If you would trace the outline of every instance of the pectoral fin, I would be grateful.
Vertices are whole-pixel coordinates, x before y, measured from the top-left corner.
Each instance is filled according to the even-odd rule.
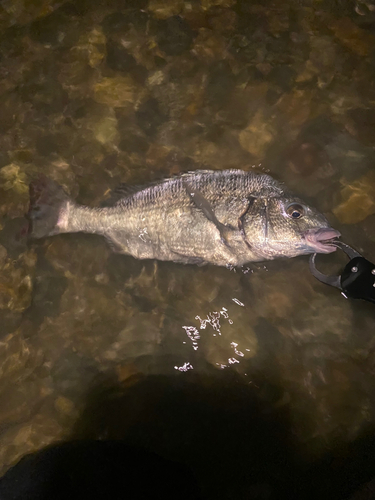
[[[228,235],[232,228],[230,228],[220,222],[217,218],[211,205],[201,192],[201,191],[196,188],[192,188],[184,179],[183,183],[187,193],[194,204],[205,216],[209,220],[214,224],[219,231],[222,243],[229,247],[228,239]]]

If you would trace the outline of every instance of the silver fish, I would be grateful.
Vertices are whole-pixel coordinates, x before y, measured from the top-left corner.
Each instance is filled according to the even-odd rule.
[[[337,250],[330,240],[340,236],[339,232],[333,229],[322,214],[292,194],[270,176],[237,170],[212,171],[198,170],[135,189],[120,187],[105,207],[92,208],[80,205],[73,201],[57,183],[44,177],[30,183],[30,208],[27,216],[30,222],[29,231],[32,237],[40,238],[61,233],[85,232],[102,235],[108,240],[114,251],[131,255],[139,259],[154,259],[195,264],[213,264],[221,266],[240,266],[246,263],[313,253],[329,253]]]

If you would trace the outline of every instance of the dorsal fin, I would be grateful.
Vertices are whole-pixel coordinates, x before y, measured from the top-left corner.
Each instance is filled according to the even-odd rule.
[[[132,195],[137,192],[141,191],[146,188],[149,188],[156,185],[160,185],[166,183],[171,180],[176,179],[183,176],[188,176],[194,172],[189,172],[185,174],[179,173],[167,178],[157,179],[149,182],[145,184],[138,184],[134,185],[126,183],[121,183],[114,188],[110,193],[109,197],[103,201],[100,205],[102,207],[112,207],[118,204],[122,200]]]
[[[202,169],[196,169],[198,170],[178,173],[168,177],[151,181],[143,185],[133,185],[125,183],[120,183],[111,193],[109,197],[101,203],[101,207],[111,207],[117,205],[122,200],[146,188],[158,185],[163,185],[173,180],[182,179],[183,183],[189,180],[192,176],[197,175],[211,174],[215,171]],[[239,170],[233,170],[233,172],[243,172]],[[207,217],[208,212],[203,210]],[[220,171],[216,171],[219,175]],[[204,206],[206,207],[208,202]],[[200,199],[202,200],[202,195]]]

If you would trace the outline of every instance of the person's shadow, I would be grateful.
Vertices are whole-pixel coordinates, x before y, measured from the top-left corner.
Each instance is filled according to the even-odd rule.
[[[316,463],[308,463],[292,436],[288,405],[272,405],[260,396],[259,387],[265,384],[261,379],[248,383],[233,373],[218,372],[205,376],[191,372],[169,376],[156,376],[128,379],[122,384],[109,377],[93,385],[87,397],[85,408],[75,426],[69,442],[51,446],[24,458],[0,479],[0,496],[1,500],[140,499],[231,499],[235,500],[262,499],[345,499],[375,475],[375,436],[362,437],[343,451],[337,450]]]

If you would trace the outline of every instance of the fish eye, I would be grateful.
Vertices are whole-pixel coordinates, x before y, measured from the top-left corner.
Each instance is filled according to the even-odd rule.
[[[286,208],[286,212],[289,217],[294,219],[298,219],[302,217],[305,213],[305,210],[303,206],[297,203],[292,203]]]

